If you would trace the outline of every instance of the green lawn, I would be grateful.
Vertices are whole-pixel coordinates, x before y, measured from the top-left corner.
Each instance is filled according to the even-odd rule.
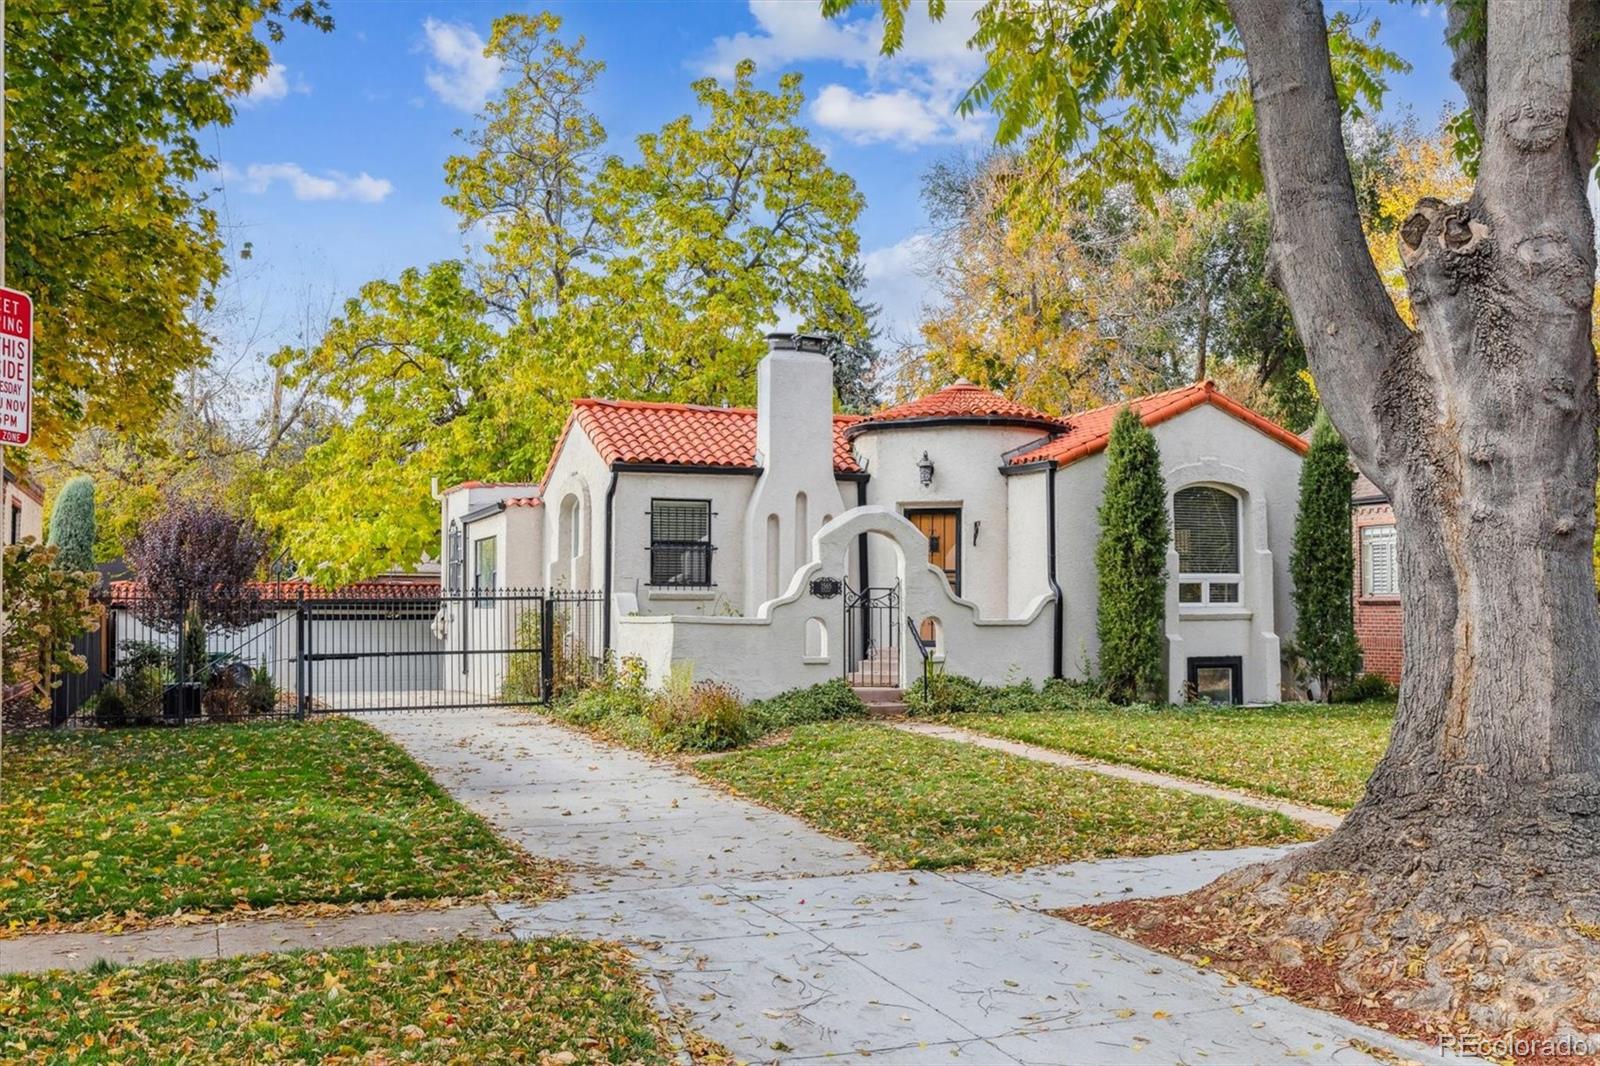
[[[319,901],[342,902],[494,893],[547,894],[555,884],[554,870],[507,847],[481,820],[452,801],[408,756],[367,725],[344,719],[312,722],[24,735],[5,744],[3,797],[0,801],[0,926],[12,929],[47,921],[66,922],[117,916],[152,917],[177,911]]]
[[[786,742],[770,747],[745,749],[697,763],[696,770],[757,801],[794,813],[828,832],[859,842],[889,860],[912,867],[935,868],[965,866],[1004,868],[1095,858],[1280,843],[1306,839],[1309,831],[1279,815],[1202,797],[1145,786],[868,724],[827,723],[798,727]]]
[[[1336,809],[1347,809],[1360,799],[1367,779],[1386,746],[1395,711],[1392,702],[1349,705],[1289,704],[1260,708],[1211,707],[1123,708],[1088,700],[1081,709],[1056,709],[998,714],[962,713],[943,716],[950,724],[1059,750],[1209,781]]]
[[[268,955],[82,972],[0,977],[0,1057],[14,1063],[99,1062],[423,1062],[434,1064],[589,1062],[667,1063],[675,1059],[667,1031],[622,950],[611,946],[563,939],[520,943],[475,941]]]

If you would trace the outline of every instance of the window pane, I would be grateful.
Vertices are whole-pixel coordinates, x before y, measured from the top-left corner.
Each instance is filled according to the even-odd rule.
[[[1231,666],[1208,666],[1195,668],[1195,682],[1196,694],[1199,699],[1208,702],[1222,704],[1233,704],[1233,683],[1234,671]]]
[[[1179,584],[1179,603],[1202,603],[1202,585],[1198,582],[1184,582]]]
[[[1363,527],[1361,536],[1362,550],[1363,594],[1373,596],[1390,596],[1398,594],[1398,581],[1395,527],[1391,525]]]
[[[1180,558],[1180,573],[1239,573],[1238,499],[1221,489],[1204,486],[1197,486],[1180,490],[1174,497],[1174,539]]]
[[[651,506],[651,585],[709,587],[711,582],[710,502],[702,500],[653,499]]]
[[[710,501],[664,500],[652,500],[651,513],[651,541],[693,542],[710,540]]]
[[[474,541],[474,588],[480,590],[492,590],[496,584],[497,542],[495,538],[491,537]]]
[[[1239,584],[1234,582],[1212,582],[1209,587],[1209,602],[1215,604],[1234,604],[1239,602]]]

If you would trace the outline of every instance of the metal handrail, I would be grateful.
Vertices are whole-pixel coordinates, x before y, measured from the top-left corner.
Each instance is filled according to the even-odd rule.
[[[931,650],[921,635],[912,619],[907,616],[906,623],[908,630],[921,658],[923,667],[922,674],[923,697],[926,705],[929,699],[931,660]]]

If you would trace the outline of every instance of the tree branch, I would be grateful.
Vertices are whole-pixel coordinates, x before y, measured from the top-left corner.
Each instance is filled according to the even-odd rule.
[[[1287,298],[1326,409],[1362,468],[1372,475],[1380,473],[1379,422],[1375,409],[1384,369],[1413,338],[1388,297],[1366,247],[1341,128],[1341,116],[1330,63],[1325,21],[1320,0],[1229,0],[1229,7],[1244,44],[1259,138],[1259,150],[1272,224],[1269,274]]]

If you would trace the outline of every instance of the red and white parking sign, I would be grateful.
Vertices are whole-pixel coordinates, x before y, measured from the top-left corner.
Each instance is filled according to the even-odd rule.
[[[32,328],[33,308],[31,298],[25,293],[0,287],[0,444],[25,445],[31,440],[32,363],[33,332]]]

